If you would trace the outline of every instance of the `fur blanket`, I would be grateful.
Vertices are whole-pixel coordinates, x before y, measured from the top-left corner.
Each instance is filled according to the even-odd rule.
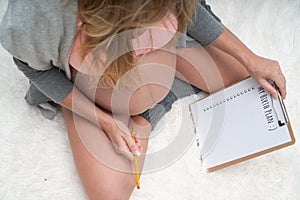
[[[0,199],[7,200],[17,200],[64,199],[83,200],[87,198],[76,171],[62,115],[61,113],[52,121],[45,119],[37,108],[27,105],[23,98],[29,83],[13,64],[10,55],[0,46],[0,66],[2,70],[0,74],[0,106],[1,110],[0,121]],[[202,170],[199,158],[199,150],[193,142],[180,158],[162,169],[143,174],[141,178],[141,189],[133,192],[131,199],[157,200],[162,199],[200,199],[207,200],[228,199],[232,200],[247,199],[291,199],[300,199],[300,147],[298,142],[292,146],[227,168],[210,174]],[[232,0],[228,1],[216,0],[207,1],[216,14],[221,18],[223,23],[239,37],[247,46],[260,55],[278,60],[287,79],[288,96],[285,102],[292,124],[296,138],[299,138],[300,124],[300,95],[298,91],[300,78],[300,0],[283,1],[277,0],[256,0],[248,1]],[[171,110],[162,120],[154,131],[159,134],[150,140],[149,150],[154,151],[162,148],[170,142],[175,137],[173,132],[182,121],[185,134],[193,134],[193,127],[189,115],[187,105],[202,95],[198,96],[194,95],[176,102]],[[7,5],[7,0],[0,0],[0,19]]]

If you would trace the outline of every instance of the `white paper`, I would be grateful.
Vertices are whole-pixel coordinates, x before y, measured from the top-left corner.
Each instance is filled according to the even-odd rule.
[[[201,145],[201,157],[205,168],[209,168],[259,152],[291,141],[290,134],[287,127],[287,122],[284,116],[280,101],[272,98],[270,94],[265,91],[252,77],[247,79],[221,91],[211,95],[190,105],[191,110],[194,123],[196,127],[196,131]],[[285,125],[279,125],[278,120]]]

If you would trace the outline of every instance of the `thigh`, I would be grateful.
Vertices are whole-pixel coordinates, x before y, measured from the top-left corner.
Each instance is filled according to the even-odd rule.
[[[206,92],[212,93],[239,81],[245,78],[249,75],[245,67],[234,58],[233,57],[218,49],[210,46],[208,47],[200,47],[181,49],[177,60],[176,70],[178,71],[178,77],[187,81],[193,85],[201,89]]]
[[[225,84],[225,86],[228,86],[240,81],[248,76],[249,76],[249,74],[245,67],[238,61],[235,58],[219,49],[216,48],[211,46],[207,46],[209,47],[204,47],[204,48],[208,53],[213,60],[217,67],[220,71],[223,80]]]
[[[80,116],[74,114],[70,111],[64,108],[62,108],[68,131],[68,135],[71,146],[75,164],[82,183],[90,199],[128,199],[135,185],[135,177],[133,173],[134,170],[132,161],[119,154],[116,153],[112,144],[105,134],[101,129]],[[144,130],[142,126],[138,126],[130,121],[130,126],[133,127],[138,131]],[[148,139],[144,138],[142,143],[145,154],[147,147]],[[144,159],[141,159],[140,163],[141,167]],[[144,133],[145,136],[149,134]]]

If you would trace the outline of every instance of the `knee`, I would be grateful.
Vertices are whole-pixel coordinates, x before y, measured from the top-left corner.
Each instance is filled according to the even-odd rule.
[[[142,136],[147,137],[147,136],[151,131],[151,127],[152,129],[150,122],[147,121],[144,117],[137,115],[133,116],[131,116],[129,126],[130,129],[134,128],[132,129],[136,130],[139,134],[140,133],[141,138]]]
[[[109,200],[128,200],[130,197],[133,190],[135,186],[135,181],[134,177],[130,178],[123,179],[119,179],[117,183],[112,180],[112,182],[104,183],[102,183],[98,185],[96,185],[88,191],[87,190],[87,194],[90,200],[104,200],[102,199]]]

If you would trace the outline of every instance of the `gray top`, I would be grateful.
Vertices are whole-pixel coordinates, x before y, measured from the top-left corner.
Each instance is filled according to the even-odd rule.
[[[71,47],[76,34],[77,22],[76,16],[77,10],[77,0],[72,1],[69,5],[65,5],[65,0],[53,0],[49,1],[39,0],[9,0],[8,7],[0,25],[0,40],[3,47],[15,58],[14,61],[18,67],[30,81],[30,87],[25,97],[26,101],[31,105],[39,106],[50,111],[42,113],[48,118],[53,118],[56,112],[50,104],[44,104],[48,102],[59,102],[66,98],[71,91],[73,86],[70,77],[69,56]],[[197,13],[193,20],[194,24],[186,28],[186,35],[194,39],[202,45],[210,45],[224,30],[223,26],[218,23],[219,19],[214,15],[205,1],[201,1],[197,9]],[[183,46],[188,46],[185,38],[183,43]]]
[[[0,35],[1,44],[5,49],[15,57],[27,63],[32,68],[38,70],[47,70],[55,66],[65,71],[70,78],[70,73],[68,65],[68,56],[76,31],[76,27],[77,20],[76,16],[77,6],[77,1],[73,1],[70,5],[64,6],[65,0],[53,0],[49,1],[39,0],[9,0],[7,10],[1,22]]]

